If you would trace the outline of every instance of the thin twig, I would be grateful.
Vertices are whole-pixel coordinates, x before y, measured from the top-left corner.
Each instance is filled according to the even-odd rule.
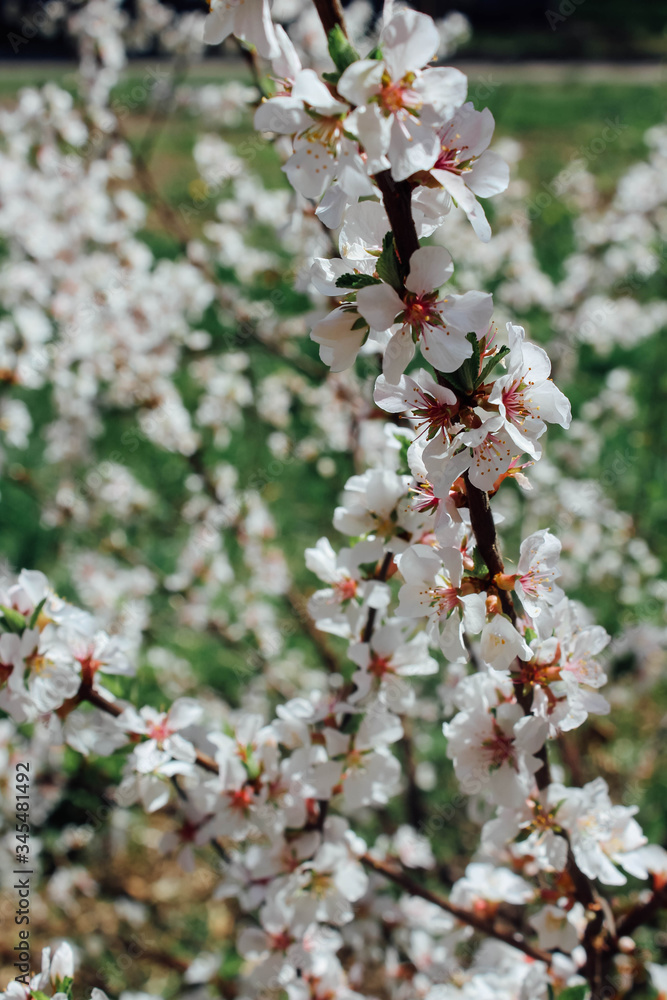
[[[518,932],[505,932],[493,922],[486,920],[475,913],[458,906],[439,894],[435,893],[416,882],[404,871],[388,863],[374,859],[365,853],[360,859],[364,865],[385,876],[412,895],[425,899],[454,916],[458,920],[489,936],[493,937],[521,951],[533,959],[551,965],[552,955],[532,945]]]

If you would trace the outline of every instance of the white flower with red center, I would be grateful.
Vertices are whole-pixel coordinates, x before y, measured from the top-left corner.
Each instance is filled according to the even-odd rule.
[[[410,268],[402,297],[389,283],[376,284],[360,289],[357,295],[357,309],[374,330],[384,330],[400,324],[385,349],[383,372],[389,382],[396,384],[415,354],[415,342],[419,341],[423,356],[433,367],[444,372],[454,372],[473,352],[466,334],[473,332],[480,338],[488,329],[492,313],[492,299],[490,295],[478,292],[468,292],[462,295],[452,294],[443,299],[439,297],[439,289],[453,273],[452,257],[443,247],[429,246],[415,250],[410,260]]]
[[[563,591],[553,582],[560,574],[558,565],[561,549],[561,542],[545,528],[532,534],[521,542],[520,557],[516,574],[499,574],[496,578],[496,582],[505,589],[515,589],[527,614],[534,620],[539,617],[545,605],[553,605],[559,603],[564,597]]]
[[[233,35],[255,46],[260,55],[268,59],[280,57],[281,51],[271,16],[269,0],[209,0],[210,12],[204,22],[204,40],[206,44],[217,45],[226,39],[229,35]]]
[[[383,29],[379,41],[383,59],[365,59],[354,62],[343,73],[337,85],[339,94],[358,108],[348,119],[347,127],[359,140],[367,155],[370,175],[391,167],[393,179],[402,180],[421,170],[428,170],[436,161],[440,147],[437,129],[444,118],[448,118],[464,101],[467,89],[467,79],[460,71],[450,68],[429,68],[422,70],[437,53],[439,42],[437,30],[431,18],[411,10],[404,10],[396,14]]]
[[[497,405],[508,433],[516,445],[536,459],[542,454],[538,439],[546,430],[546,423],[556,423],[565,428],[570,427],[571,413],[569,401],[550,379],[551,364],[547,354],[542,348],[525,341],[525,330],[508,322],[507,326],[511,351],[507,358],[507,373],[496,380],[489,397],[489,402]]]
[[[505,867],[497,867],[491,863],[473,862],[467,866],[464,876],[455,882],[450,895],[451,902],[475,912],[481,917],[494,917],[501,903],[521,905],[531,902],[535,898],[536,890],[526,881]]]
[[[592,879],[598,878],[604,885],[622,885],[626,883],[626,878],[615,865],[625,866],[627,854],[628,870],[635,875],[636,852],[646,844],[646,839],[634,817],[638,807],[626,807],[612,804],[607,785],[603,778],[597,778],[580,788],[568,788],[560,784],[549,785],[548,798],[550,803],[557,808],[556,819],[569,835],[573,853],[578,866],[585,875]]]
[[[119,727],[132,734],[146,735],[147,739],[136,746],[126,761],[125,774],[118,788],[118,799],[126,804],[140,800],[147,812],[153,812],[163,807],[169,801],[171,785],[165,780],[178,774],[189,775],[195,771],[196,750],[192,743],[180,735],[178,731],[198,722],[203,712],[202,708],[194,699],[182,698],[175,701],[168,713],[162,713],[145,706],[138,712],[132,707],[126,708],[117,720]]]
[[[324,582],[331,584],[328,588],[318,591],[309,598],[308,611],[321,629],[350,639],[359,630],[363,605],[378,609],[386,607],[390,596],[386,584],[374,579],[363,580],[359,567],[369,562],[377,562],[383,558],[383,542],[379,539],[371,539],[358,543],[353,549],[345,548],[336,554],[327,538],[321,538],[315,547],[306,550],[306,566]]]
[[[334,510],[333,524],[337,530],[351,537],[365,536],[371,534],[386,540],[394,535],[397,529],[397,508],[399,501],[407,496],[410,482],[410,476],[401,476],[389,470],[381,469],[371,469],[360,475],[352,477],[346,482],[342,505]]]
[[[363,840],[351,832],[346,821],[337,815],[326,819],[323,830],[324,840],[312,860],[304,863],[289,877],[279,891],[278,895],[284,906],[293,911],[292,926],[295,930],[304,929],[314,922],[329,923],[340,926],[352,920],[354,913],[352,905],[362,898],[368,887],[368,876],[358,859],[364,853],[366,846]]]
[[[547,732],[546,723],[532,716],[524,716],[520,705],[504,702],[489,710],[482,706],[458,713],[452,721],[443,725],[443,731],[448,741],[447,756],[453,761],[456,775],[465,794],[474,795],[482,793],[488,800],[499,805],[519,807],[532,792],[534,782],[533,775],[541,768],[541,761],[535,755],[544,744]]]
[[[440,149],[435,163],[429,173],[451,196],[459,207],[464,210],[476,233],[485,243],[491,238],[491,230],[483,209],[475,196],[488,197],[501,193],[507,188],[509,181],[509,166],[499,155],[487,149],[492,137],[495,123],[491,112],[486,108],[479,112],[468,101],[439,132]]]
[[[260,105],[255,114],[254,125],[259,131],[293,135],[294,151],[283,168],[292,186],[305,197],[319,200],[334,179],[350,200],[372,195],[373,188],[356,145],[345,136],[347,114],[350,110],[349,105],[337,99],[312,69],[304,69],[297,72],[289,93],[271,98]]]
[[[585,930],[587,921],[585,912],[581,902],[576,902],[568,909],[555,905],[547,905],[531,916],[528,921],[537,933],[539,946],[544,949],[570,953],[576,948]]]
[[[463,660],[469,658],[464,643],[464,631],[473,635],[479,633],[484,624],[486,610],[484,593],[475,593],[472,586],[468,591],[466,581],[462,581],[462,560],[460,551],[456,549],[446,549],[436,552],[429,546],[419,544],[406,549],[397,559],[398,568],[405,582],[399,593],[398,617],[409,618],[428,618],[427,634],[438,641],[443,652],[449,660]]]
[[[38,714],[48,713],[59,708],[69,699],[76,695],[82,682],[79,666],[59,629],[51,623],[42,628],[38,644],[25,658],[27,682],[30,697]]]
[[[376,381],[374,393],[375,403],[382,409],[390,413],[408,412],[414,422],[419,435],[425,435],[428,441],[438,435],[449,441],[449,432],[455,424],[455,416],[458,410],[458,401],[454,392],[449,388],[439,385],[426,370],[421,369],[410,376],[402,374],[397,384],[391,384],[384,375],[380,375]]]
[[[581,685],[596,689],[604,685],[607,680],[603,667],[595,658],[610,643],[610,636],[602,626],[585,624],[582,620],[581,609],[573,602],[565,599],[551,611],[555,625],[555,634],[559,642],[561,668],[564,673],[571,676]]]
[[[370,643],[364,642],[353,644],[348,648],[348,656],[359,668],[351,678],[357,689],[347,700],[353,705],[368,696],[371,691],[377,690],[380,702],[392,711],[402,715],[414,701],[414,688],[399,679],[404,677],[429,675],[438,672],[438,663],[428,652],[428,638],[424,632],[420,632],[410,640],[406,638],[409,628],[403,621],[391,620],[374,630]]]

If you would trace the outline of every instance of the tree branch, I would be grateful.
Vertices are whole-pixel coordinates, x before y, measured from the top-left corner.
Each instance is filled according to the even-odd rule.
[[[450,901],[413,881],[407,873],[385,862],[374,859],[365,853],[360,859],[364,865],[383,875],[413,895],[429,901],[452,915],[460,921],[487,935],[495,938],[519,950],[533,959],[551,965],[552,955],[532,945],[518,932],[506,932],[491,921],[486,920],[475,913],[458,906]]]

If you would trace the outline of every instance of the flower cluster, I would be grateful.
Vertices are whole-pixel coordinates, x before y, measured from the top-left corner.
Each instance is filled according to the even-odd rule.
[[[4,758],[20,741],[40,767],[64,744],[83,756],[123,758],[115,801],[164,816],[162,845],[190,872],[208,851],[220,860],[215,895],[235,908],[234,953],[243,995],[288,996],[289,1000],[351,1000],[380,993],[394,1000],[594,998],[613,974],[665,988],[667,973],[625,935],[659,910],[667,877],[667,850],[648,842],[635,815],[603,778],[567,783],[577,770],[563,749],[589,717],[610,713],[604,654],[610,638],[565,591],[573,566],[555,533],[549,459],[541,461],[548,424],[574,430],[569,401],[551,379],[551,360],[512,318],[550,294],[521,238],[494,240],[479,198],[503,195],[510,168],[492,149],[493,117],[469,102],[463,73],[435,64],[443,33],[428,16],[388,5],[372,47],[362,59],[331,3],[327,66],[308,65],[314,8],[259,0],[212,0],[202,37],[211,45],[235,36],[248,57],[269,60],[273,83],[254,115],[256,130],[275,135],[293,193],[263,189],[231,146],[212,131],[197,140],[194,203],[175,214],[149,183],[143,193],[163,214],[182,256],[151,250],[139,235],[148,215],[135,192],[147,170],[123,138],[121,110],[108,97],[122,64],[129,21],[118,5],[89,0],[69,23],[80,47],[87,115],[57,86],[27,92],[0,116],[0,228],[12,251],[0,288],[9,313],[0,322],[3,380],[26,391],[52,390],[45,456],[59,469],[41,515],[46,529],[69,523],[104,534],[104,552],[63,553],[86,611],[60,598],[40,571],[4,572],[0,592],[0,733]],[[305,565],[323,584],[302,603],[266,499],[291,463],[313,461],[324,479],[336,469],[332,454],[353,450],[357,465],[332,516],[343,547],[324,536],[306,550]],[[469,864],[452,864],[422,793],[438,790],[439,775],[429,756],[457,780],[467,817],[447,803],[446,826],[480,826],[480,842]],[[201,26],[150,0],[131,27],[136,47],[149,47],[156,33],[179,58],[201,45]],[[322,308],[307,318],[284,319],[280,292],[262,301],[255,288],[273,284],[284,263],[280,253],[245,236],[253,225],[266,226],[295,257],[296,285]],[[256,90],[227,84],[177,95],[181,105],[215,127],[237,122]],[[71,1000],[74,953],[62,944],[35,978],[10,983],[6,998]],[[175,639],[192,633],[224,643],[225,657],[209,657],[223,676],[203,695]],[[107,416],[135,418],[121,444],[140,457],[134,473],[117,454],[77,479],[81,455],[94,455]],[[512,515],[510,479],[536,490],[535,521],[504,560],[497,528]],[[0,426],[9,453],[26,449],[33,423],[22,398],[0,400]],[[67,907],[96,888],[74,864],[49,877],[48,892]],[[269,460],[249,469],[234,452],[260,419],[268,429]],[[134,700],[144,637],[157,635],[145,658],[170,699]],[[619,224],[628,195],[623,186],[611,208],[576,238],[593,246]],[[510,251],[532,260],[525,289],[505,276],[493,298],[486,289]],[[293,350],[308,323],[331,377],[320,386],[318,364]],[[186,985],[211,981],[221,962],[204,956],[183,971]],[[568,268],[558,327],[577,305],[577,261]],[[164,552],[149,552],[137,527],[162,517]],[[287,642],[286,607],[321,666]],[[652,881],[653,893],[618,903],[627,877]],[[151,490],[140,479],[141,457],[148,444],[159,470]],[[305,410],[312,416],[313,436],[293,442]],[[360,356],[373,368],[366,385],[354,369]],[[86,834],[76,829],[62,839],[85,849]],[[339,230],[337,258],[322,225]],[[107,138],[91,156],[95,122]],[[656,177],[665,141],[657,134]],[[350,5],[350,25],[367,15]],[[634,538],[638,563],[650,556]],[[457,270],[445,243],[461,252]],[[219,189],[233,195],[209,206]],[[406,818],[393,821],[403,797]]]

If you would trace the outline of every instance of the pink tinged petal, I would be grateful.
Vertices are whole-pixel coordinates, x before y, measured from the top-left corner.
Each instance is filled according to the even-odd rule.
[[[341,96],[355,105],[366,105],[369,101],[380,90],[383,68],[381,61],[365,59],[356,61],[349,66],[342,74],[336,88]]]
[[[404,308],[403,301],[392,287],[385,283],[360,289],[357,295],[357,307],[359,312],[373,328],[380,331],[391,327],[395,321],[396,317]]]
[[[396,14],[384,28],[379,41],[383,51],[385,64],[393,81],[399,82],[408,72],[414,72],[429,63],[438,51],[440,40],[438,31],[431,17],[412,10],[403,10]]]
[[[486,333],[489,327],[493,312],[493,300],[491,294],[475,291],[470,291],[461,295],[451,294],[440,304],[440,312],[445,323],[454,329],[464,333],[475,332],[480,337]]]
[[[261,132],[272,132],[280,134],[292,134],[302,131],[312,123],[312,119],[305,112],[301,101],[296,100],[292,97],[277,97],[266,101],[257,108],[254,118],[254,128]]]
[[[464,101],[467,93],[467,77],[460,71],[450,67],[427,68],[413,84],[413,89],[422,97],[424,104],[421,114],[422,119],[432,126],[439,127],[442,121],[451,117]]]
[[[411,256],[409,274],[405,284],[409,291],[419,294],[437,291],[451,276],[453,272],[452,256],[444,247],[436,246],[427,246],[418,248]]]
[[[394,384],[398,382],[405,369],[412,360],[415,352],[415,345],[410,331],[402,326],[392,337],[385,349],[383,360],[383,373],[388,381]]]
[[[315,109],[319,112],[326,115],[336,115],[345,113],[348,109],[348,105],[336,100],[326,86],[312,69],[304,69],[296,77],[292,90],[292,97],[302,101]]]
[[[466,174],[466,181],[471,190],[480,197],[491,197],[504,191],[508,187],[510,176],[508,164],[496,153],[492,151],[486,151],[473,164],[470,172]]]

